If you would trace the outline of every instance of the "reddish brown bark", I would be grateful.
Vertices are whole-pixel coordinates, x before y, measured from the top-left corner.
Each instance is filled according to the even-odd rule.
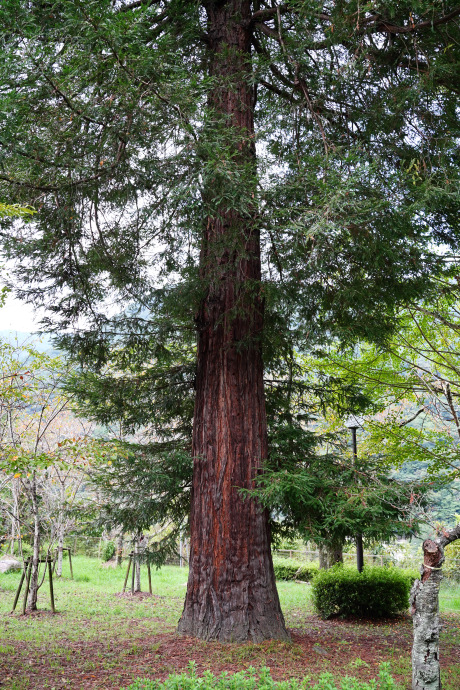
[[[198,316],[198,352],[193,439],[194,469],[191,517],[190,569],[185,606],[179,625],[179,632],[205,639],[236,641],[288,638],[277,593],[270,550],[268,516],[253,499],[241,497],[240,488],[252,488],[254,478],[267,454],[267,438],[261,348],[263,321],[263,304],[258,287],[261,275],[260,246],[255,210],[241,216],[234,208],[222,206],[216,216],[208,218],[201,254],[201,273],[208,290]],[[250,50],[250,3],[240,0],[207,4],[211,73],[217,81],[210,103],[220,124],[228,127],[234,140],[239,164],[246,174],[254,165],[253,88],[248,77]],[[209,195],[218,190],[207,189]]]

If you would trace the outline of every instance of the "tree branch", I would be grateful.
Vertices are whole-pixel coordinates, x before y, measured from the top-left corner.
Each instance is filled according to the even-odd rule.
[[[414,33],[423,29],[430,28],[448,23],[455,18],[460,15],[460,7],[457,7],[449,13],[437,19],[426,20],[415,24],[412,20],[409,24],[402,26],[397,26],[388,21],[384,20],[380,15],[373,15],[364,19],[361,24],[376,29],[377,32],[383,32],[393,34],[410,33]],[[372,27],[372,23],[376,24]]]
[[[442,536],[437,539],[437,540],[443,547],[455,541],[460,538],[460,523],[455,529],[450,532],[443,532]]]
[[[143,6],[149,7],[155,4],[160,4],[161,0],[135,0],[127,5],[120,7],[118,11],[119,13],[128,12],[139,8]]]

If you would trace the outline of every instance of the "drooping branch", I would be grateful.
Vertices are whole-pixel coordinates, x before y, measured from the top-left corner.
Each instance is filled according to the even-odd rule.
[[[253,13],[252,17],[252,21],[263,21],[267,19],[271,18],[275,16],[280,12],[282,13],[286,12],[288,8],[286,4],[281,5],[269,8],[262,9],[257,11]]]
[[[435,19],[426,20],[416,24],[412,19],[408,24],[401,26],[396,25],[391,22],[386,20],[380,15],[373,15],[362,20],[361,24],[362,28],[369,27],[378,32],[382,32],[392,34],[408,34],[415,33],[424,29],[428,29],[448,23],[460,15],[460,7],[457,7],[449,13]]]
[[[147,8],[153,6],[151,5],[159,4],[164,0],[136,0],[128,4],[121,6],[118,10],[119,13],[128,12],[143,7]]]

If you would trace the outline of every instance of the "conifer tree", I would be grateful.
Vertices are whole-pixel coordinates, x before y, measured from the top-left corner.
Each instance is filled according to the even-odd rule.
[[[238,489],[251,488],[268,450],[263,375],[272,380],[286,376],[293,347],[311,348],[327,337],[383,339],[392,326],[395,305],[428,292],[431,278],[441,269],[441,257],[431,250],[436,241],[453,246],[457,244],[458,159],[456,109],[460,7],[422,0],[361,6],[359,1],[290,0],[281,4],[244,0],[61,0],[56,2],[3,0],[1,10],[0,192],[14,202],[31,201],[40,213],[27,224],[10,224],[2,236],[7,253],[18,260],[19,295],[51,307],[52,315],[44,326],[57,329],[62,343],[94,372],[117,356],[124,369],[137,373],[142,415],[152,408],[153,391],[167,385],[171,398],[189,376],[195,391],[191,454],[194,462],[191,510],[191,560],[186,602],[178,630],[198,637],[237,641],[287,637],[274,581],[267,514],[255,500],[243,500]],[[196,347],[196,363],[191,370],[187,364]],[[124,408],[121,388],[115,403]]]

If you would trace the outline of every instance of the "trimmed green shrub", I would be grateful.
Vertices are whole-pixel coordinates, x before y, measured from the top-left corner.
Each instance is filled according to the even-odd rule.
[[[346,616],[355,616],[363,618],[379,618],[398,615],[408,609],[410,588],[414,579],[413,573],[396,568],[380,567],[365,568],[361,574],[355,569],[349,568],[339,565],[321,572],[314,578],[312,588],[312,597],[315,608],[321,617],[325,619],[335,615]]]
[[[382,664],[378,678],[367,683],[354,678],[346,677],[337,685],[334,681],[333,675],[329,673],[322,674],[317,684],[312,687],[308,676],[302,680],[296,679],[291,679],[287,681],[276,681],[271,678],[270,669],[265,667],[257,670],[253,668],[233,674],[223,673],[217,677],[207,670],[201,678],[196,676],[194,662],[191,662],[187,673],[169,675],[165,681],[139,679],[133,684],[123,690],[307,690],[359,690],[397,690],[397,686],[390,673],[388,664]]]
[[[109,541],[104,543],[101,554],[102,560],[106,562],[110,560],[115,554],[116,549],[115,548],[115,544],[111,541]]]
[[[273,563],[276,580],[299,580],[307,582],[310,582],[319,570],[319,564],[314,562],[308,563],[287,558],[274,558]]]

